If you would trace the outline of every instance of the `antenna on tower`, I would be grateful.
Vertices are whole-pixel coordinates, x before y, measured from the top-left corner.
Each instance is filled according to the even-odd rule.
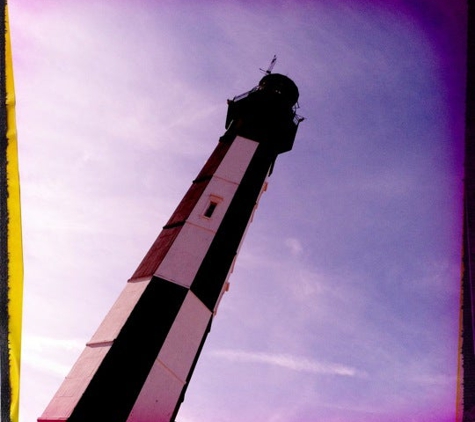
[[[259,69],[267,75],[271,74],[272,71],[275,65],[277,58],[277,57],[278,56],[274,55],[272,60],[267,70],[265,70],[261,68]]]

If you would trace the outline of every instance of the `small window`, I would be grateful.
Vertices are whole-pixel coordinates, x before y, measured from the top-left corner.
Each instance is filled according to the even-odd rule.
[[[200,217],[208,219],[211,219],[215,212],[216,208],[223,200],[223,198],[219,196],[212,194],[208,196],[208,201],[206,206],[207,207],[203,209],[202,215],[201,213]]]
[[[204,216],[208,218],[212,218],[211,217],[215,210],[218,204],[217,202],[211,201],[210,202],[205,212],[204,211]]]

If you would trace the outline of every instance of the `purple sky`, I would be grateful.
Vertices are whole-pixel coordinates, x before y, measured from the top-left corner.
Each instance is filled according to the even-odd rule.
[[[457,358],[460,257],[465,33],[465,1],[361,1],[170,1],[42,0],[41,5],[27,0],[15,0],[10,7],[17,104],[24,240],[25,279],[21,422],[33,421],[39,416],[163,226],[224,131],[226,100],[255,86],[275,53],[279,57],[274,71],[290,76],[300,88],[300,114],[305,116],[292,151],[280,157],[240,253],[237,264],[176,422],[311,422],[446,422],[454,420]]]

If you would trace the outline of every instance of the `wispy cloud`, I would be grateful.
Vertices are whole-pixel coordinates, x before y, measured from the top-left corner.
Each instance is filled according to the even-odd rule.
[[[43,336],[25,336],[23,343],[23,363],[41,371],[63,377],[67,374],[71,366],[71,355],[78,354],[84,346],[84,342],[77,339],[61,339]]]
[[[292,255],[296,256],[302,253],[303,249],[301,242],[298,239],[294,238],[289,238],[285,240],[285,244],[289,249]]]
[[[41,336],[26,336],[23,343],[25,349],[34,351],[39,352],[52,348],[65,350],[70,351],[74,351],[79,350],[84,347],[84,341],[77,339],[60,339],[51,337]]]
[[[213,351],[211,355],[232,361],[248,363],[260,363],[278,366],[295,371],[304,372],[315,374],[325,374],[355,377],[367,377],[366,373],[355,368],[336,363],[320,362],[303,357],[284,354],[276,354],[260,352],[254,352],[239,350],[222,349]]]
[[[35,354],[27,357],[23,359],[24,363],[32,367],[33,368],[49,375],[53,375],[57,377],[63,377],[69,372],[71,364],[60,364],[56,362],[52,359],[40,356]]]

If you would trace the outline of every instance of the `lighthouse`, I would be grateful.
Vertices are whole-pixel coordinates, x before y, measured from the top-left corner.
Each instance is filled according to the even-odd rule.
[[[224,134],[159,235],[131,277],[117,300],[89,342],[38,421],[100,422],[174,422],[221,298],[228,286],[228,277],[232,269],[242,241],[262,193],[266,189],[268,176],[272,173],[277,156],[292,149],[300,118],[295,112],[299,93],[294,81],[284,75],[271,73],[270,67],[257,86],[229,101]]]

